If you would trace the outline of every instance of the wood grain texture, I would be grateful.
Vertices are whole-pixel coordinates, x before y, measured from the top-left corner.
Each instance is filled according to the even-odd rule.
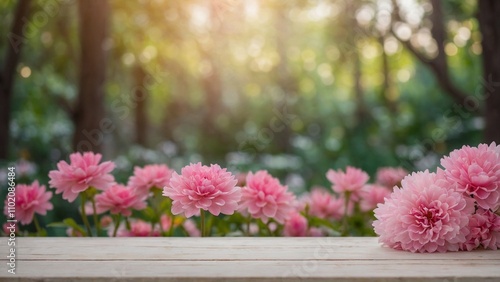
[[[369,281],[500,281],[500,251],[479,250],[471,252],[424,254],[416,254],[384,248],[379,245],[376,238],[17,238],[17,275],[7,273],[6,266],[8,250],[6,242],[0,246],[2,262],[0,270],[0,281],[124,281],[284,281]]]

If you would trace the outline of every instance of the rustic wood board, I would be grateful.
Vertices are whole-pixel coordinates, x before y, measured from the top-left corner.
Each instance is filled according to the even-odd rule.
[[[55,238],[16,238],[16,275],[8,274],[6,265],[8,250],[7,243],[0,245],[0,251],[3,262],[0,271],[0,281],[106,281],[110,280],[151,281],[332,281],[500,281],[500,251],[480,250],[470,252],[415,254],[381,247],[376,238],[192,238]]]

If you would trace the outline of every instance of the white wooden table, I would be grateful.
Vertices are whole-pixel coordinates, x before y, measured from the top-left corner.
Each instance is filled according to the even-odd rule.
[[[500,251],[480,251],[436,254],[416,254],[380,247],[376,238],[16,238],[16,275],[7,272],[6,265],[8,250],[6,237],[0,247],[0,254],[2,259],[0,281],[33,281],[37,280],[52,281],[107,281],[112,279],[118,281],[311,281],[500,281]]]

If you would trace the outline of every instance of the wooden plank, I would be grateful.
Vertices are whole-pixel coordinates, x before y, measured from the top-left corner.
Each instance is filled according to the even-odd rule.
[[[485,260],[500,259],[499,252],[484,250],[468,252],[421,254],[415,254],[381,247],[378,243],[377,238],[335,238],[331,237],[317,238],[223,238],[217,238],[18,238],[17,254],[19,258],[32,260],[36,259],[67,260],[137,260],[138,254],[142,260],[261,260],[310,260],[314,259],[329,260],[363,259],[392,260],[400,259],[411,260],[431,259],[448,260],[462,259],[467,260]],[[0,247],[0,253],[7,253],[7,245],[3,243]]]
[[[6,243],[0,245],[1,262],[0,273],[0,281],[35,281],[40,279],[62,281],[105,281],[109,279],[135,281],[315,281],[391,281],[500,281],[500,251],[479,250],[471,252],[416,254],[381,247],[375,238],[233,238],[16,238],[16,267],[17,275],[7,274],[6,263],[8,248]]]
[[[305,280],[313,278],[346,279],[384,280],[397,279],[417,279],[429,278],[433,279],[457,281],[456,278],[467,279],[491,279],[500,277],[500,268],[498,262],[489,262],[485,261],[470,263],[466,261],[449,261],[445,263],[436,260],[424,261],[418,264],[413,261],[401,260],[396,262],[382,261],[309,261],[305,262],[285,261],[247,261],[243,263],[236,261],[146,261],[139,260],[135,262],[111,261],[104,262],[90,261],[20,261],[18,265],[18,272],[15,277],[20,278],[60,278],[76,280],[99,278],[126,278],[140,280],[151,278],[160,278],[164,281],[171,281],[178,278],[183,279],[192,279],[192,281],[218,281],[223,278],[234,280],[239,279],[246,281],[262,281],[259,279],[265,279],[278,281],[292,278]],[[2,277],[8,277],[4,273]]]

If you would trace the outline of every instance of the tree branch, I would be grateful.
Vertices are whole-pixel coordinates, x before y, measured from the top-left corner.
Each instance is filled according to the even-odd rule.
[[[443,15],[440,0],[431,0],[433,7],[433,13],[431,17],[431,20],[433,24],[431,33],[438,47],[438,55],[434,58],[429,58],[418,50],[408,41],[404,40],[398,36],[391,26],[391,34],[409,51],[421,62],[429,67],[434,74],[441,88],[459,105],[465,105],[468,94],[456,86],[452,81],[449,74],[444,47],[446,35],[442,19]],[[399,7],[396,0],[392,0],[394,9],[393,12],[393,22],[398,21],[403,22],[399,14]]]

